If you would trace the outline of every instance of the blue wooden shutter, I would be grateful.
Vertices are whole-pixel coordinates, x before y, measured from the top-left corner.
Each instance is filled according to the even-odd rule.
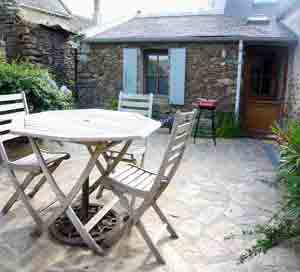
[[[174,49],[170,49],[170,104],[179,105],[184,105],[185,91],[186,68],[186,49],[184,48],[176,48]]]
[[[138,50],[134,48],[129,48],[131,49],[125,48],[127,49],[123,49],[123,91],[126,93],[137,93],[137,83],[138,63]]]

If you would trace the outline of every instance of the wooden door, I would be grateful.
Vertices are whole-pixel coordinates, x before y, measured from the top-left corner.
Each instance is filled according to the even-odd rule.
[[[287,48],[281,47],[270,47],[250,47],[246,48],[245,79],[244,107],[243,116],[244,114],[243,126],[250,134],[254,135],[267,134],[271,132],[271,128],[275,121],[280,121],[283,106],[286,81],[288,58],[288,52]]]

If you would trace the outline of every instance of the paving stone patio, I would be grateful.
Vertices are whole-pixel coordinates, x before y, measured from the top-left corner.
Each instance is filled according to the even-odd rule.
[[[274,249],[266,255],[237,266],[237,259],[241,250],[253,244],[253,238],[239,235],[231,239],[225,239],[241,232],[241,230],[250,228],[256,224],[267,221],[281,197],[276,185],[275,170],[270,153],[266,151],[265,145],[262,141],[250,139],[240,139],[238,140],[219,140],[216,149],[210,140],[198,140],[197,145],[191,144],[188,149],[183,163],[174,181],[160,200],[160,204],[180,234],[180,240],[170,240],[167,235],[159,243],[168,264],[164,266],[158,265],[137,232],[133,231],[132,235],[111,256],[105,257],[96,256],[91,251],[62,245],[55,241],[47,234],[37,238],[31,236],[34,225],[21,203],[17,204],[7,216],[0,218],[0,271],[41,271],[53,272],[57,271],[74,272],[88,271],[92,272],[133,272],[137,271],[170,272],[247,272],[282,272],[286,271],[293,272],[300,271],[300,259],[297,250],[288,246],[282,246]],[[72,159],[64,164],[56,173],[64,190],[68,189],[69,185],[79,174],[87,158],[87,152],[78,146],[66,145],[62,147],[72,153]],[[160,131],[151,138],[151,149],[146,164],[152,171],[158,168],[168,138],[166,132]],[[3,168],[0,173],[0,207],[4,204],[13,190]],[[46,186],[33,201],[36,207],[41,207],[54,198]],[[154,235],[161,225],[153,213],[149,211],[144,217],[145,224]],[[108,193],[105,198],[110,198]]]

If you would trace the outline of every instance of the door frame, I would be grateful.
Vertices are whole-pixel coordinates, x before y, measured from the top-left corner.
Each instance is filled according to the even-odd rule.
[[[279,45],[249,45],[245,47],[245,63],[243,73],[244,82],[243,86],[242,107],[241,113],[242,115],[242,127],[248,134],[253,135],[264,135],[270,133],[270,129],[252,129],[247,126],[247,111],[251,104],[255,104],[267,107],[278,107],[278,121],[282,120],[282,115],[284,107],[287,85],[288,70],[290,49],[289,46]],[[264,98],[250,94],[252,86],[251,70],[252,66],[252,62],[255,52],[269,51],[271,49],[275,51],[278,57],[278,51],[282,50],[282,54],[286,55],[286,60],[284,69],[283,82],[283,86],[281,94],[278,94],[279,83],[276,79],[276,89],[277,94],[276,98],[268,97],[264,97]],[[273,75],[275,78],[275,67],[273,67]],[[276,62],[272,65],[276,66]]]

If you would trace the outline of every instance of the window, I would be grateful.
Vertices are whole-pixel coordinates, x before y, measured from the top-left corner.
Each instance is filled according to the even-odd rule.
[[[257,5],[258,4],[273,4],[277,3],[277,0],[253,0],[253,3]]]
[[[251,91],[251,96],[260,97],[267,99],[274,99],[276,100],[281,99],[284,87],[286,67],[286,55],[284,51],[280,51],[276,52],[275,50],[269,49],[269,51],[256,52],[256,54],[252,56],[251,61],[252,62],[251,69],[251,82],[252,86]]]
[[[168,95],[169,91],[169,60],[168,51],[162,50],[164,51],[151,51],[145,52],[145,63],[146,67],[145,76],[146,81],[145,88],[146,93],[150,93],[164,95]]]
[[[253,63],[251,72],[252,76],[253,88],[253,93],[251,93],[255,96],[274,97],[275,99],[276,93],[276,87],[275,89],[276,82],[274,76],[274,68],[276,57],[271,54],[270,55],[266,55],[256,56],[253,57]]]

